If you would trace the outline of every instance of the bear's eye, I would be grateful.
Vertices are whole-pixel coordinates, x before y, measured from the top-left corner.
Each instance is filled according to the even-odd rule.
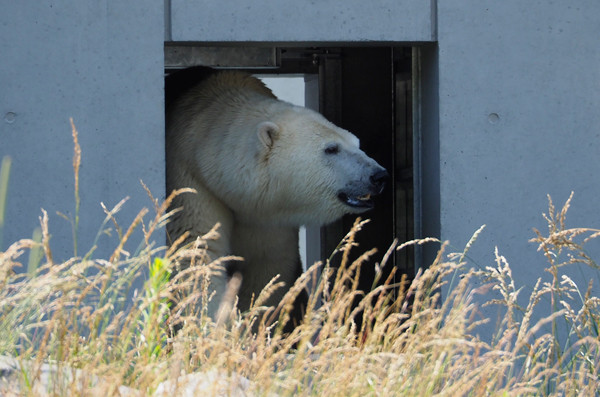
[[[332,154],[337,154],[339,151],[339,145],[337,144],[329,144],[324,150],[325,154],[331,155]]]

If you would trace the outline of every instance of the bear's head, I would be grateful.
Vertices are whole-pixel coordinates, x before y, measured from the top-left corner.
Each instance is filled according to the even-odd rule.
[[[268,220],[295,225],[310,224],[319,225],[332,222],[349,213],[361,213],[374,207],[372,197],[381,193],[388,178],[388,172],[360,149],[358,138],[349,132],[334,125],[317,112],[276,100],[265,113],[270,116],[257,123],[248,138],[255,139],[254,161],[257,167],[254,172],[256,185],[245,188],[260,194],[246,198],[254,201],[253,205],[232,209],[240,215],[253,221]]]

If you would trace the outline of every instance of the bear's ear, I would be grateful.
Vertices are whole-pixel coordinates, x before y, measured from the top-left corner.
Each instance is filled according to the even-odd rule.
[[[280,129],[278,125],[274,123],[269,121],[264,121],[266,122],[261,122],[258,126],[257,130],[257,134],[260,141],[266,148],[272,148],[274,140],[276,139]]]

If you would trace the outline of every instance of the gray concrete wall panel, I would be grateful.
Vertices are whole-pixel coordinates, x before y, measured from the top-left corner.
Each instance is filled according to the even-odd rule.
[[[46,209],[50,216],[52,243],[57,259],[64,259],[73,253],[70,225],[56,214],[57,210],[74,217],[73,148],[69,118],[73,118],[78,129],[83,155],[80,178],[81,210],[79,238],[80,254],[89,249],[104,216],[100,202],[111,208],[126,196],[131,196],[120,217],[126,227],[141,207],[152,205],[138,182],[141,178],[157,196],[164,196],[163,35],[163,7],[150,7],[146,2],[135,3],[118,1],[36,1],[2,1],[2,15],[0,19],[0,132],[0,156],[10,155],[13,160],[8,199],[8,211],[1,249],[16,239],[29,237],[38,223],[41,208]],[[105,249],[114,249],[114,239]],[[101,248],[96,257],[105,255]]]
[[[351,0],[323,0],[319,1],[291,0],[235,0],[216,2],[193,2],[185,0],[171,0],[171,41],[234,42],[307,42],[320,41],[324,42],[347,41],[365,42],[374,41],[434,41],[434,24],[432,19],[435,1],[425,0],[377,0],[373,1]]]
[[[512,0],[494,1],[439,1],[439,107],[441,236],[460,249],[479,226],[486,224],[487,228],[476,244],[471,256],[479,266],[493,265],[493,250],[496,245],[512,266],[517,287],[524,286],[523,297],[527,296],[538,277],[544,277],[545,259],[527,239],[534,237],[533,226],[546,232],[547,228],[541,216],[547,209],[546,194],[552,195],[556,205],[562,205],[573,189],[575,196],[568,218],[568,225],[598,227],[600,220],[597,205],[600,169],[600,52],[598,48],[600,4],[597,0],[555,1],[532,0],[528,1]],[[591,278],[599,285],[598,273],[588,271],[582,276],[578,270],[570,269],[583,290]],[[597,259],[600,250],[597,243],[588,247]]]

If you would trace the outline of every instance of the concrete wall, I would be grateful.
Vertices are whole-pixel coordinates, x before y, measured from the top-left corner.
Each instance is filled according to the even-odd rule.
[[[545,259],[528,240],[534,236],[533,226],[546,233],[547,228],[541,214],[548,211],[546,194],[550,194],[559,208],[574,190],[575,195],[568,217],[568,226],[600,227],[598,198],[600,191],[600,54],[597,39],[600,35],[600,1],[580,0],[566,2],[505,0],[501,1],[438,1],[439,89],[440,218],[442,239],[448,239],[460,250],[478,227],[485,223],[488,227],[474,246],[471,257],[478,266],[493,265],[493,250],[495,245],[511,264],[517,288],[524,287],[521,297],[527,297],[538,277],[549,278],[544,271]],[[584,290],[590,278],[600,286],[599,272],[587,269],[582,273],[574,268],[567,270]],[[598,260],[600,252],[598,241],[589,246],[589,252]]]
[[[140,208],[152,205],[138,182],[141,178],[157,196],[164,196],[163,13],[163,7],[152,7],[144,2],[133,3],[114,0],[80,2],[31,0],[27,1],[2,1],[0,26],[0,156],[11,155],[13,162],[9,189],[7,219],[1,249],[17,239],[30,237],[43,207],[49,212],[53,246],[57,259],[73,255],[71,228],[67,221],[56,215],[57,210],[74,217],[73,148],[69,118],[73,118],[79,132],[79,139],[83,154],[80,179],[81,207],[79,255],[89,250],[104,217],[100,202],[111,208],[127,195],[131,197],[119,218],[126,228]],[[97,257],[104,257],[115,245],[102,237]]]
[[[262,41],[281,42],[327,42],[344,41],[364,42],[398,41],[431,41],[434,36],[435,21],[434,14],[436,1],[430,0],[331,0],[309,1],[287,0],[229,0],[225,2],[216,2],[212,5],[184,0],[167,0],[171,17],[167,26],[168,36],[174,41],[235,42],[258,42]]]

